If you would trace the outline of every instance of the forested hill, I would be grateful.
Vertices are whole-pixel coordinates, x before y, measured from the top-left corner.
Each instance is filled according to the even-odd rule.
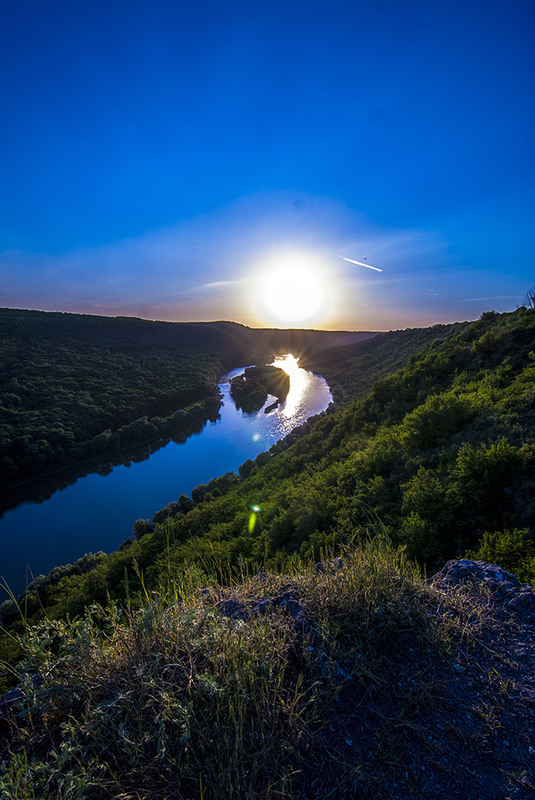
[[[83,344],[125,351],[158,350],[178,350],[195,354],[208,353],[221,359],[224,367],[234,366],[237,360],[257,357],[261,348],[268,354],[284,352],[287,347],[297,351],[296,355],[301,355],[306,349],[319,350],[327,347],[359,341],[374,336],[376,332],[362,331],[334,331],[285,329],[257,329],[229,321],[205,322],[171,322],[153,321],[130,317],[109,317],[93,315],[0,308],[0,340],[14,348],[17,344],[21,347],[37,339],[63,345]]]
[[[522,308],[512,314],[485,313],[480,320],[453,329],[447,337],[410,358],[406,366],[393,375],[379,380],[365,398],[308,422],[252,461],[244,462],[237,476],[230,473],[192,491],[192,498],[183,496],[149,519],[135,524],[135,542],[104,558],[86,575],[72,575],[54,586],[42,578],[33,589],[41,594],[35,608],[48,604],[51,614],[80,611],[93,599],[104,601],[108,593],[119,598],[139,586],[140,572],[147,589],[186,564],[217,565],[222,574],[239,567],[281,569],[296,556],[320,560],[323,553],[349,543],[355,545],[378,533],[406,549],[408,556],[430,569],[439,568],[446,560],[475,550],[488,561],[500,563],[526,580],[535,581],[535,549],[532,537],[535,523],[535,311]]]
[[[347,404],[366,395],[377,380],[391,374],[404,365],[410,357],[430,346],[437,344],[455,331],[459,331],[469,323],[460,322],[447,325],[438,324],[427,328],[416,328],[380,333],[371,338],[334,347],[329,347],[311,354],[304,354],[299,365],[322,375],[329,383],[335,402]]]
[[[269,362],[271,356],[291,350],[295,355],[312,354],[327,346],[358,340],[374,334],[359,332],[256,330],[231,322],[197,323],[154,322],[133,318],[116,318],[48,312],[0,309],[0,488],[88,459],[114,459],[114,455],[147,443],[186,435],[218,413],[217,379],[233,367]]]

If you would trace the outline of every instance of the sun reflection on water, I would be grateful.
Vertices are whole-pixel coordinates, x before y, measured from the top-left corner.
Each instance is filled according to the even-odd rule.
[[[290,419],[296,416],[302,406],[306,391],[311,382],[312,374],[298,366],[299,359],[290,354],[286,354],[275,358],[271,365],[282,369],[290,376],[290,387],[289,392],[284,403],[280,405],[279,410],[284,417]]]
[[[283,354],[274,359],[271,365],[283,369],[290,377],[290,387],[288,395],[284,403],[276,403],[277,398],[269,394],[263,407],[256,412],[248,413],[236,409],[235,403],[231,400],[229,383],[232,378],[243,373],[246,368],[242,368],[231,371],[223,380],[221,386],[226,399],[224,403],[234,407],[239,422],[236,435],[247,433],[247,439],[253,443],[259,452],[266,450],[273,444],[309,418],[325,410],[332,401],[332,395],[326,381],[321,377],[299,367],[299,359],[290,354]]]

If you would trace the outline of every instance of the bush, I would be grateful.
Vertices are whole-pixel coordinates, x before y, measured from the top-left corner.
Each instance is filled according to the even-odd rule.
[[[468,552],[468,557],[474,559],[497,564],[516,575],[520,580],[535,585],[535,543],[528,529],[516,529],[510,530],[496,531],[492,532],[486,531],[478,548]]]
[[[138,539],[147,534],[152,532],[154,528],[149,519],[142,519],[138,518],[133,525],[132,533],[135,539]]]

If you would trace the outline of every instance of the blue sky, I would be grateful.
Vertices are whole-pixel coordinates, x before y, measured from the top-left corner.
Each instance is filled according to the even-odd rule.
[[[534,283],[534,127],[532,35],[535,12],[525,0],[433,3],[410,0],[375,2],[219,2],[18,0],[3,5],[0,18],[0,97],[3,121],[0,131],[0,305],[175,320],[233,319],[244,324],[362,329],[388,329],[478,317],[485,309],[513,310]],[[380,272],[348,262],[348,258],[379,267]]]

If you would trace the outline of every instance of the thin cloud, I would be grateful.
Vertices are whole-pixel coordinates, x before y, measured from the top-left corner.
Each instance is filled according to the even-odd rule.
[[[494,300],[512,299],[516,299],[519,297],[516,295],[500,295],[498,296],[491,296],[477,297],[461,299],[460,303],[461,302],[478,302]]]
[[[192,287],[183,293],[190,293],[200,291],[207,289],[217,288],[234,284],[241,282],[238,280],[227,280],[225,281],[217,281],[209,282],[199,285]]]
[[[253,279],[250,278],[241,278],[237,279],[218,281],[213,281],[191,287],[183,292],[183,294],[189,294],[210,289],[217,289],[223,287],[234,286],[249,282]]]

